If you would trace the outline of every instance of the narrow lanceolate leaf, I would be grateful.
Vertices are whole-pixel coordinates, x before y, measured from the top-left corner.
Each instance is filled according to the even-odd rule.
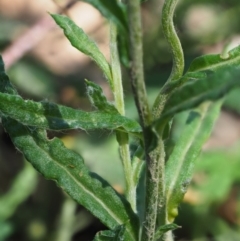
[[[176,114],[182,111],[197,107],[201,102],[208,100],[217,100],[223,97],[227,93],[234,88],[240,86],[240,69],[234,68],[225,68],[212,73],[210,73],[207,77],[207,73],[204,78],[199,78],[200,74],[196,73],[196,79],[193,78],[193,72],[191,75],[192,80],[186,83],[172,94],[168,100],[163,111],[162,116],[156,123],[156,126],[161,125],[162,119],[164,118],[171,117]]]
[[[85,112],[80,110],[76,110],[71,108],[47,102],[36,102],[28,100],[24,100],[19,96],[0,93],[0,112],[26,125],[35,126],[41,128],[53,130],[76,129],[81,129],[85,130],[92,129],[107,129],[112,130],[116,129],[121,131],[137,133],[141,132],[141,128],[139,124],[135,121],[127,118],[118,114],[114,114],[102,112]]]
[[[128,29],[126,12],[123,4],[119,3],[119,1],[115,0],[110,0],[112,1],[106,0],[84,0],[84,1],[89,3],[92,5],[101,12],[102,15],[107,19],[112,21],[118,26],[121,31],[126,32],[127,28]]]
[[[214,70],[214,71],[221,68],[229,66],[239,66],[240,64],[240,46],[239,46],[229,51],[226,57],[222,57],[221,54],[207,55],[201,56],[195,59],[191,64],[188,70],[188,72],[193,72],[209,70]]]
[[[99,49],[95,42],[93,42],[83,30],[75,24],[72,20],[67,17],[62,15],[53,14],[51,15],[55,21],[64,31],[65,36],[66,36],[72,45],[73,46],[83,53],[87,55],[94,60],[99,67],[101,69],[112,87],[112,77],[110,67],[106,59],[102,53]]]
[[[112,103],[108,101],[103,92],[102,88],[98,85],[94,83],[87,80],[86,79],[87,93],[89,98],[93,106],[97,108],[100,111],[102,111],[114,114],[120,114]]]
[[[127,201],[118,195],[110,185],[99,176],[93,173],[90,173],[84,164],[83,160],[80,155],[71,150],[67,149],[59,139],[55,138],[51,140],[48,140],[44,131],[41,132],[35,128],[30,128],[23,125],[12,119],[3,117],[2,122],[4,127],[9,134],[16,148],[22,152],[26,158],[45,178],[55,180],[59,186],[75,200],[80,204],[87,208],[91,213],[101,220],[105,225],[111,229],[115,229],[117,226],[126,224],[126,240],[130,240],[134,241],[136,239],[138,230],[138,220]]]
[[[114,230],[107,230],[98,232],[94,238],[94,240],[92,241],[123,241],[124,239],[124,233],[125,229],[124,226],[120,226],[118,227]]]
[[[185,128],[182,133],[180,138],[177,142],[166,164],[166,193],[168,212],[168,216],[169,222],[172,222],[177,214],[177,208],[180,202],[181,202],[193,175],[193,170],[196,159],[200,151],[202,146],[208,138],[211,132],[213,126],[219,114],[222,102],[222,100],[215,103],[209,102],[203,103],[198,109],[191,112],[187,121]]]

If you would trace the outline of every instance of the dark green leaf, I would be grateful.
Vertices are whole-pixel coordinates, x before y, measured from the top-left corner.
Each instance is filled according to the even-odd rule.
[[[54,14],[51,15],[55,21],[64,31],[65,36],[66,36],[72,45],[73,46],[83,53],[87,55],[94,60],[99,67],[101,69],[112,87],[112,76],[111,72],[110,67],[106,59],[99,49],[97,45],[86,35],[82,29],[75,24],[72,20],[65,16]]]
[[[63,188],[72,198],[85,207],[104,223],[108,227],[113,230],[121,225],[125,225],[125,230],[124,239],[134,241],[138,239],[139,225],[138,218],[132,210],[130,204],[113,189],[107,182],[97,175],[93,173],[90,173],[84,164],[82,157],[73,151],[66,148],[60,140],[56,138],[49,140],[47,139],[45,131],[23,125],[16,121],[8,117],[2,116],[2,123],[4,128],[8,133],[17,149],[22,152],[27,160],[41,173],[47,178],[50,179],[55,180],[59,186]],[[11,86],[5,73],[4,70],[2,61],[0,61],[0,91],[4,91],[12,93],[16,93]]]
[[[92,5],[101,12],[101,13],[106,19],[111,20],[117,25],[122,32],[126,32],[127,28],[128,30],[127,18],[125,8],[126,7],[117,0],[110,0],[112,1],[106,0],[84,0],[84,1],[89,3]]]
[[[120,241],[124,240],[124,233],[125,229],[124,226],[120,226],[118,227],[114,230],[107,230],[98,232],[96,236],[95,236],[93,241]]]
[[[115,114],[119,114],[119,113],[113,104],[108,101],[103,92],[102,88],[98,85],[94,83],[87,80],[86,81],[87,89],[87,93],[90,100],[93,106],[95,106],[98,110],[103,111],[109,113]]]
[[[155,235],[154,240],[157,240],[162,237],[163,234],[169,231],[171,231],[182,227],[180,226],[179,226],[173,223],[169,224],[167,224],[159,227],[156,232]]]
[[[195,161],[203,145],[208,138],[211,132],[213,125],[217,118],[219,114],[222,103],[222,99],[216,103],[208,102],[203,103],[197,110],[191,111],[185,127],[177,143],[174,147],[172,152],[166,164],[166,193],[168,212],[168,218],[169,222],[172,222],[177,214],[177,208],[179,204],[182,200],[190,182],[193,174],[193,170],[195,163]]]
[[[207,76],[203,78],[199,78],[199,74],[196,72],[196,80],[192,79],[191,81],[187,82],[181,87],[174,92],[173,93],[168,100],[163,111],[162,117],[156,122],[157,129],[163,124],[162,120],[166,118],[171,118],[173,115],[185,110],[187,110],[196,107],[204,101],[209,100],[217,100],[223,97],[227,93],[234,88],[240,85],[240,79],[239,81],[240,74],[240,70],[235,68],[225,68],[212,73]],[[191,78],[193,78],[193,73],[191,73]]]
[[[83,160],[80,155],[71,150],[67,149],[59,139],[55,138],[51,140],[47,140],[46,133],[35,129],[24,126],[16,121],[9,118],[3,118],[2,121],[4,127],[9,134],[16,148],[22,152],[27,160],[47,179],[55,180],[59,186],[75,200],[89,210],[92,214],[100,219],[105,225],[111,229],[113,229],[122,224],[126,224],[126,237],[134,241],[137,235],[138,224],[138,220],[127,201],[118,195],[109,184],[96,174],[90,173],[84,164]]]
[[[126,132],[136,132],[140,133],[141,129],[140,125],[135,121],[127,118],[118,114],[113,114],[102,112],[85,112],[80,110],[76,110],[71,108],[47,102],[36,102],[28,100],[24,100],[19,96],[12,95],[0,93],[0,112],[26,125],[42,128],[54,130],[73,129],[81,129],[85,130],[92,129],[108,129],[113,130],[115,129]]]
[[[221,54],[207,55],[201,56],[195,59],[191,64],[188,70],[188,72],[195,72],[208,70],[212,70],[214,71],[220,68],[230,66],[239,66],[240,62],[240,46],[237,47],[228,52],[227,57],[222,57]]]

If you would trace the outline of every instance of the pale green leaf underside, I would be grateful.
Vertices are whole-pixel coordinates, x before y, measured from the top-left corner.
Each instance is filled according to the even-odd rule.
[[[197,58],[193,60],[188,70],[188,72],[192,72],[210,70],[216,70],[223,67],[232,66],[239,66],[240,64],[240,46],[237,47],[228,52],[228,54],[227,58],[224,58],[220,55],[222,54],[216,54],[204,55]]]
[[[90,81],[86,80],[87,92],[90,101],[94,107],[96,107],[97,110],[106,112],[114,114],[119,114],[119,113],[113,104],[108,101],[103,92],[102,88],[98,85]]]
[[[209,102],[203,103],[198,109],[191,112],[190,113],[188,120],[179,140],[177,142],[166,164],[166,194],[169,211],[170,212],[179,205],[183,197],[192,178],[195,161],[203,145],[208,138],[212,130],[213,125],[215,122],[219,114],[221,108],[222,100],[215,103]]]
[[[64,31],[65,36],[66,36],[72,45],[73,46],[83,53],[92,58],[103,72],[109,82],[112,88],[112,79],[111,70],[109,65],[106,59],[102,53],[99,49],[95,42],[93,42],[83,30],[75,24],[72,20],[67,17],[62,15],[53,14],[51,15],[55,21]]]
[[[24,100],[19,96],[0,93],[0,112],[26,125],[53,130],[76,129],[81,129],[85,130],[94,129],[107,129],[112,130],[116,129],[121,131],[130,132],[141,132],[141,128],[139,124],[135,121],[127,118],[118,114],[113,114],[101,112],[85,112],[80,110],[76,110],[71,108],[47,102],[36,102],[28,100]]]

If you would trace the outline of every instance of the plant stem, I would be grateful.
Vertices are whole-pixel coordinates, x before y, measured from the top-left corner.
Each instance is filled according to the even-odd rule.
[[[156,149],[149,153],[149,162],[147,174],[146,192],[146,214],[143,232],[142,237],[142,241],[152,241],[154,238],[156,223],[159,225],[163,225],[167,223],[166,216],[166,208],[165,185],[165,180],[164,176],[165,168],[165,157],[164,144],[162,139],[160,138],[158,145]],[[166,88],[166,84],[167,85],[171,84],[182,76],[184,68],[184,61],[182,48],[174,27],[173,21],[173,17],[174,11],[178,0],[166,0],[163,7],[162,20],[162,24],[164,33],[167,40],[171,48],[172,53],[173,57],[173,66],[171,74],[167,82],[155,101],[152,112],[153,116],[153,120],[155,120],[160,116],[162,111],[169,96],[174,88]],[[164,235],[163,239],[168,240],[173,236],[169,233]]]
[[[153,241],[155,233],[156,228],[157,212],[159,207],[162,208],[165,206],[164,183],[164,166],[165,156],[164,147],[164,143],[160,140],[156,148],[152,151],[148,153],[146,158],[148,162],[147,161],[146,186],[146,205],[145,218],[143,230],[142,235],[142,241]],[[160,199],[159,201],[159,197],[161,197]]]
[[[172,54],[173,60],[173,64],[172,71],[167,81],[161,90],[158,96],[155,101],[153,108],[153,119],[155,120],[159,118],[169,97],[176,87],[177,80],[182,77],[184,69],[184,57],[182,48],[181,43],[178,37],[174,27],[173,18],[174,13],[178,0],[165,0],[162,12],[162,26],[165,37],[170,46]],[[167,220],[166,210],[167,210],[166,204],[165,189],[165,180],[164,175],[165,163],[164,159],[159,165],[160,172],[159,173],[159,188],[158,186],[159,193],[159,197],[157,213],[157,225],[163,225],[168,223]],[[162,238],[161,240],[169,241],[173,241],[172,232],[167,232]],[[161,151],[164,153],[164,150]]]
[[[153,108],[153,118],[155,119],[159,117],[171,92],[172,91],[165,91],[167,90],[166,85],[172,84],[170,83],[177,80],[182,76],[184,69],[184,57],[182,48],[181,43],[177,35],[176,31],[174,27],[173,17],[176,5],[177,5],[178,0],[165,0],[163,7],[162,14],[162,24],[163,32],[167,41],[170,46],[172,54],[173,60],[173,65],[171,74],[168,79],[155,101]]]
[[[111,66],[113,82],[113,93],[115,101],[115,105],[117,109],[121,115],[125,115],[124,99],[122,83],[121,69],[117,45],[117,29],[116,25],[112,22],[110,22],[110,42],[111,62]],[[129,137],[127,133],[120,132],[116,132],[117,139],[119,144],[120,154],[122,161],[125,175],[126,185],[126,195],[127,199],[131,205],[135,213],[136,211],[136,189],[134,186],[132,171],[131,159],[129,145]]]
[[[139,0],[127,0],[128,15],[129,27],[130,45],[131,63],[131,82],[134,95],[135,102],[137,107],[141,123],[143,127],[148,127],[151,123],[151,116],[150,109],[148,103],[146,89],[144,80],[143,63],[142,37],[142,29],[141,22],[140,5]]]
[[[111,21],[110,22],[110,49],[111,67],[113,82],[114,84],[113,89],[114,87],[113,92],[115,103],[115,105],[117,109],[121,115],[125,115],[124,98],[122,82],[121,68],[120,64],[118,51],[117,44],[117,28],[115,24]]]
[[[146,177],[146,196],[145,194],[146,201],[145,218],[143,224],[141,240],[144,241],[153,241],[155,230],[156,221],[158,205],[158,199],[159,185],[158,185],[160,173],[159,163],[165,162],[164,161],[162,149],[163,149],[162,143],[153,151],[149,153],[149,148],[151,136],[150,127],[152,119],[148,104],[144,80],[143,67],[142,39],[142,35],[140,9],[140,5],[139,0],[127,0],[128,11],[129,31],[130,38],[131,62],[131,79],[133,92],[141,123],[143,128],[145,151],[145,155],[147,164]],[[162,175],[164,173],[162,169],[161,171]]]
[[[184,69],[184,60],[182,46],[175,29],[174,27],[173,18],[174,13],[178,0],[165,0],[165,1],[162,12],[162,24],[163,30],[165,37],[169,44],[171,48],[173,59],[173,66],[171,74],[168,80],[168,82],[175,80],[176,80],[182,76]]]

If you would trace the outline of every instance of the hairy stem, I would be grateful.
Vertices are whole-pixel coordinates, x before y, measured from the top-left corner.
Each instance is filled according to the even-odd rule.
[[[140,7],[139,0],[127,0],[128,12],[131,57],[131,74],[132,86],[136,104],[143,129],[145,149],[145,155],[147,164],[146,177],[146,196],[145,194],[146,201],[145,216],[144,221],[142,226],[142,230],[141,241],[153,241],[154,237],[157,215],[159,196],[159,177],[164,174],[164,172],[159,164],[164,163],[164,154],[162,142],[159,142],[159,145],[151,152],[149,147],[151,140],[152,134],[150,130],[152,119],[148,104],[144,80],[143,68],[143,64],[142,60],[143,56],[142,51],[142,34],[140,12]]]
[[[110,21],[110,44],[111,60],[111,64],[113,83],[113,93],[115,101],[115,105],[117,109],[121,115],[125,115],[124,99],[122,82],[121,69],[117,45],[117,29],[114,23]],[[125,175],[126,187],[126,195],[127,199],[131,205],[133,210],[136,212],[136,189],[134,186],[131,161],[129,145],[129,138],[127,133],[118,132],[116,133],[119,146],[120,154],[122,161]]]
[[[169,44],[171,48],[173,59],[173,66],[171,74],[168,80],[168,82],[175,80],[176,80],[182,76],[184,68],[184,61],[183,52],[182,48],[181,43],[177,35],[176,31],[174,27],[173,18],[174,13],[178,0],[166,0],[163,7],[162,14],[162,24],[163,30],[165,37]]]
[[[163,32],[167,41],[170,46],[172,54],[173,60],[173,64],[172,71],[165,85],[160,92],[155,101],[153,108],[153,115],[154,119],[158,118],[160,116],[166,102],[171,92],[166,86],[177,80],[182,76],[184,69],[184,57],[182,48],[181,43],[177,35],[176,31],[174,27],[173,17],[175,8],[177,4],[178,0],[165,0],[165,1],[162,12],[162,24]]]
[[[139,0],[127,0],[128,13],[129,29],[130,43],[131,65],[131,82],[134,95],[135,102],[137,107],[141,123],[143,127],[149,126],[151,122],[151,116],[150,109],[148,103],[145,84],[144,80],[143,63],[142,37],[141,17],[140,10],[140,5]]]
[[[164,144],[162,141],[159,141],[158,145],[153,151],[149,152],[146,158],[148,160],[146,180],[146,205],[145,218],[142,235],[142,241],[153,241],[155,233],[156,227],[157,213],[159,208],[165,207],[164,188],[164,166],[163,164],[165,159]],[[160,199],[159,201],[159,197],[161,197]]]
[[[150,163],[148,166],[147,177],[146,209],[146,214],[142,239],[142,241],[153,241],[156,228],[156,224],[159,225],[163,225],[167,223],[166,216],[166,208],[165,185],[164,175],[165,169],[165,160],[164,143],[160,138],[157,148],[152,151],[149,155]],[[173,59],[173,66],[171,74],[166,84],[162,89],[155,102],[153,108],[153,121],[160,117],[162,111],[169,96],[174,88],[168,88],[168,85],[173,85],[175,80],[179,79],[182,76],[184,68],[184,63],[182,47],[174,28],[173,19],[174,11],[178,0],[166,0],[163,7],[162,20],[162,24],[164,33],[167,40],[171,48]],[[169,233],[162,238],[169,241],[172,233]]]

